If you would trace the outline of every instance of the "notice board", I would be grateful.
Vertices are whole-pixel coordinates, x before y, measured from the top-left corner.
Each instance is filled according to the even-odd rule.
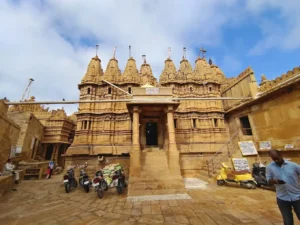
[[[146,94],[149,95],[155,95],[159,94],[159,88],[146,88]]]
[[[269,141],[262,141],[260,142],[259,143],[259,149],[262,150],[271,150],[271,142]]]
[[[235,171],[250,170],[249,164],[247,159],[245,158],[232,158],[232,161]]]
[[[242,141],[244,142],[239,142],[239,147],[243,156],[254,155],[258,155],[257,150],[253,142],[254,141]]]

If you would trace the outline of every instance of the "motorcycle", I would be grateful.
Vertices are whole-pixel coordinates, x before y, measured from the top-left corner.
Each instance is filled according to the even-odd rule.
[[[84,168],[80,170],[79,183],[80,185],[85,191],[87,194],[89,191],[89,187],[91,183],[89,180],[89,178],[87,174],[84,170],[85,167],[86,169],[86,165]]]
[[[75,187],[76,189],[77,185],[77,182],[75,178],[74,168],[72,168],[74,167],[70,168],[64,176],[63,179],[64,177],[64,184],[66,193],[69,193],[71,189],[71,187]]]
[[[125,181],[125,177],[124,173],[122,169],[120,169],[115,171],[112,177],[109,176],[105,178],[109,188],[117,187],[116,188],[118,193],[121,194],[123,193],[123,191],[127,186],[126,182]]]
[[[267,182],[266,175],[266,162],[264,163],[259,163],[255,162],[257,163],[253,163],[252,175],[257,183],[257,187],[261,187],[266,189],[275,190],[277,190],[276,189],[275,185],[271,185]]]
[[[102,199],[104,195],[104,191],[107,191],[108,190],[108,186],[104,178],[103,179],[103,174],[101,170],[99,171],[97,171],[94,178],[92,182],[92,185],[97,193],[98,197],[101,199]]]
[[[220,186],[231,183],[239,184],[242,188],[243,187],[250,189],[255,189],[257,184],[256,182],[249,171],[248,170],[242,171],[236,171],[232,170],[227,166],[223,163],[222,162],[222,167],[220,171],[220,173],[217,177],[217,184]]]

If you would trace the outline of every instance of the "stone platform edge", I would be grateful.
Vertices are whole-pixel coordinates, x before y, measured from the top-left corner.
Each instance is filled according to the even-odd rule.
[[[165,200],[180,200],[193,199],[187,194],[166,194],[164,195],[153,195],[135,196],[128,196],[127,199],[129,201],[148,201]]]

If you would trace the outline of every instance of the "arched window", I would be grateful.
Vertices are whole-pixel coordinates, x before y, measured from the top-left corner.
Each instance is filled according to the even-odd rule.
[[[111,94],[111,88],[109,86],[108,90],[108,94]]]
[[[87,89],[87,94],[90,94],[90,88]]]
[[[189,89],[191,93],[193,90],[193,88],[191,87]]]
[[[213,91],[212,90],[212,87],[209,87],[209,92]]]

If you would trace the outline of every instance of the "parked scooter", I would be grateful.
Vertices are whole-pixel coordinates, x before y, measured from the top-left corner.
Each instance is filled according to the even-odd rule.
[[[80,185],[85,191],[87,194],[89,191],[89,187],[91,183],[89,180],[89,178],[87,174],[84,170],[87,166],[87,165],[88,164],[84,165],[80,171],[79,182]]]
[[[74,167],[71,167],[64,176],[64,184],[66,193],[69,193],[71,189],[71,187],[75,187],[76,189],[77,185],[77,182],[75,178]]]
[[[97,171],[94,178],[92,182],[92,185],[97,193],[98,197],[101,199],[102,199],[104,195],[104,191],[107,191],[108,190],[108,186],[104,178],[103,179],[103,174],[101,170]]]
[[[217,184],[220,186],[231,183],[239,184],[242,188],[243,187],[251,189],[255,189],[256,187],[256,182],[249,171],[245,170],[246,171],[235,171],[229,168],[223,163],[222,162],[222,167],[220,171],[220,173],[217,177]]]
[[[110,189],[111,188],[116,187],[118,193],[121,194],[123,193],[123,191],[127,186],[126,182],[125,181],[125,177],[124,173],[122,169],[120,169],[115,171],[112,177],[107,177],[105,178],[107,183]]]
[[[275,185],[271,185],[267,182],[266,175],[266,162],[262,163],[255,162],[253,165],[252,174],[253,177],[257,183],[257,187],[261,187],[266,189],[275,190],[277,190],[276,189]]]

